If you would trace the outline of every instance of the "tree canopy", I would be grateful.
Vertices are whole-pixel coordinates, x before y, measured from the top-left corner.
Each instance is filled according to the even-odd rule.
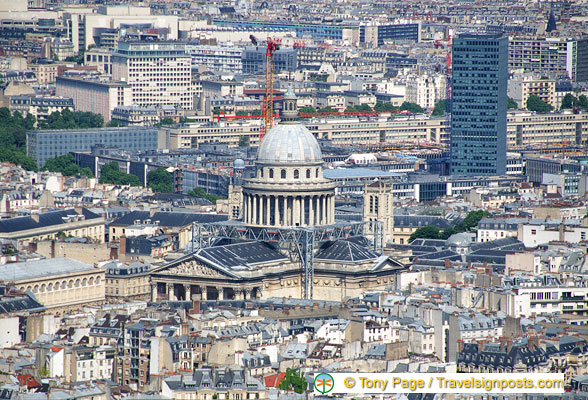
[[[403,102],[400,108],[400,110],[404,110],[408,111],[413,114],[420,113],[424,113],[424,109],[417,104],[416,103],[408,102]]]
[[[304,113],[315,113],[317,112],[315,108],[311,106],[305,106],[300,108],[299,112]]]
[[[399,108],[390,103],[377,102],[374,108],[375,111],[384,112],[388,112],[397,111],[400,109]]]
[[[433,239],[442,239],[444,240],[448,238],[453,234],[468,231],[478,226],[478,224],[482,218],[490,216],[490,213],[484,210],[470,211],[461,223],[457,223],[454,227],[449,227],[441,231],[438,227],[430,225],[419,228],[412,233],[409,239],[409,243],[418,238]]]
[[[296,393],[301,394],[306,391],[308,386],[308,382],[304,378],[303,374],[297,370],[289,368],[287,368],[286,375],[279,384],[279,388],[282,390],[289,391],[293,390]]]
[[[530,95],[526,103],[527,108],[529,111],[533,111],[543,113],[548,112],[553,110],[553,107],[542,100],[538,96],[534,95]]]
[[[200,198],[203,198],[209,201],[215,205],[217,200],[223,198],[221,197],[213,194],[209,194],[203,189],[199,187],[195,187],[194,189],[189,191],[188,195]]]
[[[89,112],[78,112],[80,111],[73,112],[68,109],[64,109],[62,112],[56,111],[50,114],[46,121],[40,121],[38,125],[40,129],[78,129],[99,128],[104,126],[104,120],[102,115]]]
[[[80,168],[75,162],[74,156],[70,152],[68,154],[48,159],[45,163],[43,170],[54,172],[60,172],[64,176],[76,176],[81,175],[86,176],[90,178],[94,176],[92,172],[89,168]]]
[[[8,108],[0,108],[0,161],[7,161],[18,165],[27,170],[36,171],[38,168],[33,158],[26,155],[26,131],[34,129],[35,121],[34,117],[30,114],[25,117],[18,111],[11,113]]]
[[[154,170],[148,172],[147,179],[147,186],[155,192],[164,193],[173,193],[173,178],[171,173],[161,167]]]
[[[518,105],[516,101],[510,97],[507,97],[507,109],[518,109]]]
[[[446,108],[446,100],[441,100],[436,103],[434,108],[432,112],[432,116],[442,116],[445,114]]]
[[[102,166],[100,173],[100,183],[108,183],[112,184],[121,185],[142,186],[142,184],[138,177],[134,175],[121,172],[118,163],[113,161]]]

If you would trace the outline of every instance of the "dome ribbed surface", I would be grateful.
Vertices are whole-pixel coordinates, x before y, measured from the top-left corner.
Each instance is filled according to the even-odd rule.
[[[299,162],[303,163],[312,162],[322,162],[322,154],[318,142],[309,130],[301,124],[297,123],[293,124],[281,124],[274,127],[269,132],[263,139],[258,150],[257,160],[261,162],[274,163],[294,163]]]

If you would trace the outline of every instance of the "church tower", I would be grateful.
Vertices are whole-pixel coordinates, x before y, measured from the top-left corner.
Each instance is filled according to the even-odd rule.
[[[379,180],[368,185],[364,185],[363,212],[363,220],[367,222],[370,221],[381,221],[383,224],[383,231],[384,245],[389,242],[393,242],[394,217],[392,185],[389,183]]]

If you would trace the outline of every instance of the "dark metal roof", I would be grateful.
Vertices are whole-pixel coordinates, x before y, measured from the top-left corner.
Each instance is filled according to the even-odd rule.
[[[175,227],[179,227],[188,225],[192,223],[207,223],[225,221],[228,219],[227,215],[197,213],[163,212],[156,212],[152,215],[147,211],[134,211],[114,221],[109,225],[114,226],[126,226],[134,224],[135,221],[140,220],[143,224],[147,219],[152,222],[159,221],[159,226]]]
[[[347,240],[341,240],[333,242],[328,242],[324,244],[314,258],[320,260],[343,261],[349,261],[351,262],[375,259],[379,256],[370,249]]]
[[[0,299],[0,314],[2,314],[26,310],[31,311],[41,311],[46,308],[41,304],[33,297],[27,294],[22,296],[14,297],[8,297]]]
[[[9,233],[42,228],[46,227],[59,225],[67,223],[67,217],[73,215],[79,215],[74,208],[70,209],[55,211],[39,214],[39,221],[38,222],[29,216],[0,220],[0,233]],[[82,207],[81,213],[85,218],[87,220],[101,218],[100,216]]]
[[[261,263],[274,262],[282,260],[288,260],[288,258],[276,250],[268,244],[263,242],[247,242],[228,245],[206,248],[199,251],[198,255],[203,258],[217,265],[224,267],[233,267],[247,265],[252,265]]]

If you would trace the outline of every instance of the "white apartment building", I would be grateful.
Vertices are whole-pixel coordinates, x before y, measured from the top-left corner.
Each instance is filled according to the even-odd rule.
[[[522,242],[528,248],[534,248],[540,245],[555,241],[571,243],[577,243],[588,240],[588,227],[580,226],[572,226],[561,223],[559,224],[551,224],[543,222],[537,222],[533,221],[526,224],[519,225],[518,234],[518,240]]]
[[[89,347],[74,348],[71,357],[71,381],[76,382],[98,379],[110,379],[112,378],[115,349],[109,345],[95,348]]]
[[[112,73],[114,80],[127,82],[132,87],[132,102],[140,106],[168,105],[179,106],[186,110],[192,110],[194,101],[191,78],[191,56],[185,52],[185,43],[175,42],[119,42],[118,48],[111,58],[112,62]]]
[[[529,287],[521,287],[517,289],[517,296],[524,300],[523,308],[529,311],[522,314],[528,316],[532,315],[549,314],[549,315],[566,313],[567,314],[586,314],[588,311],[588,287],[551,286],[540,285]]]
[[[243,68],[242,58],[243,48],[229,44],[219,45],[215,46],[209,45],[205,45],[187,44],[186,51],[192,58],[193,65],[198,66],[199,71],[234,72],[241,73]]]
[[[406,101],[418,104],[420,106],[425,109],[433,109],[438,101],[446,98],[447,81],[444,75],[436,74],[438,75],[409,75],[406,79]]]

